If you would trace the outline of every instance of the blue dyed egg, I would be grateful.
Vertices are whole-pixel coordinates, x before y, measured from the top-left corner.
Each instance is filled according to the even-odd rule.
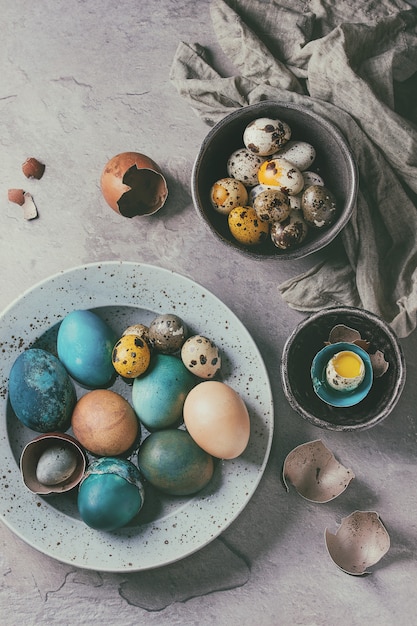
[[[9,376],[9,400],[16,415],[21,422],[31,429],[42,433],[67,430],[70,425],[72,412],[76,402],[76,396],[73,384],[66,370],[62,364],[54,355],[41,349],[33,348],[21,353],[14,363]]]
[[[112,531],[129,523],[142,508],[144,501],[144,490],[141,479],[141,475],[137,467],[128,460],[110,457],[102,457],[91,464],[79,486],[77,503],[81,517],[87,525],[97,530]]]
[[[193,374],[189,372],[180,359],[172,355],[161,354],[157,353],[153,356],[150,367],[143,376],[134,379],[132,390],[132,405],[140,421],[150,432],[178,425],[182,419],[182,410],[186,396],[196,383],[196,379]]]
[[[66,316],[59,327],[57,339],[57,348],[58,356],[71,376],[82,385],[88,388],[100,388],[108,386],[116,374],[112,362],[112,350],[118,338],[113,330],[96,314],[88,310],[76,310]]]

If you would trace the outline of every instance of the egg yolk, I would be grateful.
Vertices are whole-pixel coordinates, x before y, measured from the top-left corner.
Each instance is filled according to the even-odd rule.
[[[352,352],[345,351],[338,354],[334,357],[333,364],[336,373],[345,378],[356,378],[361,374],[362,368],[363,363],[359,356]]]

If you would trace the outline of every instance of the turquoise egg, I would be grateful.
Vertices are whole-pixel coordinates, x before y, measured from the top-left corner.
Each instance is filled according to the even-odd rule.
[[[151,364],[144,375],[134,379],[132,390],[132,405],[140,421],[150,432],[178,425],[182,419],[182,410],[186,396],[196,383],[196,377],[186,368],[181,360],[175,356],[157,353],[152,358]]]
[[[112,350],[118,338],[113,330],[96,314],[88,310],[77,310],[68,314],[61,323],[58,331],[57,342],[57,348],[58,356],[71,376],[79,383],[88,388],[100,388],[108,386],[116,374],[112,362]]]
[[[77,503],[81,518],[90,527],[98,530],[111,531],[126,525],[138,514],[144,503],[144,491],[139,470],[133,463],[128,460],[110,457],[102,457],[90,465],[79,486]]]
[[[172,495],[184,496],[193,494],[205,487],[211,479],[214,471],[213,457],[199,447],[186,431],[178,429],[169,429],[151,433],[144,441],[138,453],[138,464],[141,472],[145,479],[156,488],[165,493]]]
[[[9,377],[9,397],[10,403],[18,419],[30,429],[43,433],[55,431],[64,431],[69,428],[73,409],[76,402],[76,396],[74,386],[66,370],[60,361],[53,355],[45,350],[34,348],[21,353],[12,366]]]

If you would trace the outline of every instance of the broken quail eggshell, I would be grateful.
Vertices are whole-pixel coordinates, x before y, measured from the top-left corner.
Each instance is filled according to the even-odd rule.
[[[243,141],[246,148],[257,155],[266,156],[271,155],[285,145],[289,140],[291,136],[291,128],[287,123],[277,119],[273,119],[262,117],[254,120],[247,125],[243,134]]]
[[[253,202],[253,206],[260,220],[268,222],[280,222],[286,219],[290,213],[290,203],[289,205],[288,195],[277,188],[271,188],[263,191],[256,196]]]
[[[311,369],[311,377],[314,391],[320,399],[330,406],[343,407],[353,406],[363,400],[370,391],[373,381],[373,372],[369,354],[360,347],[355,344],[343,342],[334,343],[326,346],[316,354],[312,362]],[[349,388],[350,378],[346,377],[346,385],[339,384],[335,385],[329,384],[328,371],[329,364],[335,356],[343,352],[349,352],[359,356],[363,363],[364,367],[364,377],[356,387]]]
[[[33,493],[44,495],[67,492],[77,486],[81,480],[86,467],[86,456],[84,450],[77,440],[69,435],[62,433],[48,433],[39,436],[28,443],[23,450],[20,460],[20,468],[23,481],[26,487]]]
[[[328,552],[334,563],[343,571],[352,575],[359,575],[368,574],[368,568],[376,564],[388,551],[390,547],[390,537],[378,514],[373,511],[356,511],[343,519],[335,535],[326,528],[325,532],[325,541]]]
[[[335,220],[337,213],[337,209],[336,200],[333,194],[325,186],[316,184],[306,188],[301,198],[301,206],[304,218],[307,224],[317,229],[325,228],[331,225]]]
[[[353,343],[369,353],[370,342],[365,339],[363,339],[358,331],[343,324],[338,324],[332,328],[329,334],[328,344],[343,342]],[[386,360],[383,351],[377,350],[373,353],[369,354],[373,371],[374,378],[379,378],[388,370],[389,364]]]
[[[24,191],[23,189],[9,189],[8,192],[8,200],[13,203],[23,206],[24,202],[25,202]]]
[[[22,171],[24,175],[28,178],[41,179],[44,173],[45,169],[45,165],[37,159],[33,157],[29,157],[31,158],[26,159],[22,166]]]
[[[308,233],[308,228],[300,210],[292,209],[284,221],[272,223],[270,234],[273,244],[278,248],[282,250],[288,250],[294,248],[304,241]]]
[[[258,182],[264,185],[277,187],[289,195],[295,195],[302,191],[304,184],[304,180],[301,171],[289,161],[283,158],[274,158],[266,160],[259,168],[258,175]]]
[[[258,181],[258,171],[260,167],[266,159],[266,157],[260,156],[245,148],[240,148],[231,154],[227,162],[227,170],[228,176],[236,179],[242,182],[245,186],[250,187],[257,185]]]
[[[301,171],[307,170],[315,160],[316,154],[315,148],[309,143],[302,141],[288,141],[277,153],[273,155],[273,158],[283,158],[292,163]]]
[[[243,206],[247,204],[248,198],[248,193],[246,187],[241,181],[231,177],[227,177],[218,180],[212,185],[210,198],[213,208],[219,213],[226,215],[236,206]]]
[[[324,503],[332,500],[344,492],[355,476],[352,470],[345,467],[337,461],[334,455],[321,440],[316,440],[301,445],[292,450],[287,456],[284,462],[283,473],[283,480],[288,492],[288,480],[302,497],[313,502]]]
[[[125,152],[112,157],[105,166],[101,176],[101,188],[104,199],[114,211],[127,218],[150,215],[162,208],[168,196],[168,190],[166,181],[158,165],[149,157],[141,153],[133,152]]]

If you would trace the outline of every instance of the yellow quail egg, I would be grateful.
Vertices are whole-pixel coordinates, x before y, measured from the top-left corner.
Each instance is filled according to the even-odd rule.
[[[228,214],[228,223],[231,234],[236,240],[243,244],[251,246],[261,244],[267,239],[269,232],[269,222],[265,222],[261,220],[253,207],[236,207]]]
[[[281,190],[290,195],[295,195],[302,191],[304,184],[303,176],[300,170],[286,159],[278,159],[268,159],[260,166],[258,174],[258,182],[265,185],[279,187]]]
[[[272,119],[264,117],[253,120],[248,124],[244,131],[243,137],[243,141],[247,149],[256,154],[263,156],[267,156],[271,155],[287,143],[291,136],[291,129],[287,123],[277,119]]]
[[[365,366],[360,356],[352,351],[344,350],[337,353],[331,358],[326,367],[326,380],[329,386],[336,390],[343,392],[355,390],[362,382],[365,375]]]
[[[248,193],[246,187],[241,181],[231,177],[227,177],[218,180],[214,183],[211,189],[211,202],[214,209],[219,213],[227,215],[231,209],[237,206],[243,206],[247,204],[248,198]]]
[[[145,372],[149,368],[151,354],[149,346],[145,339],[137,335],[123,335],[116,343],[113,349],[112,356],[112,363],[117,373],[126,378],[135,378]]]

